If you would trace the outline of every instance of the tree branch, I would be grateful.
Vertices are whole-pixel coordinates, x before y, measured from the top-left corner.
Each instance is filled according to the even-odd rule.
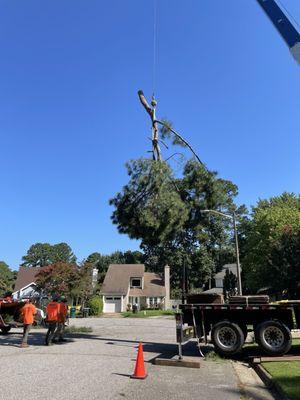
[[[144,95],[142,90],[139,90],[138,93],[139,98],[141,103],[149,115],[153,123],[153,110],[148,103]]]
[[[154,122],[155,123],[159,123],[159,124],[164,126],[169,130],[178,138],[189,148],[196,158],[201,165],[205,167],[205,165],[200,159],[189,143],[179,134],[173,129],[169,126],[165,124],[165,123],[161,121],[156,119]]]

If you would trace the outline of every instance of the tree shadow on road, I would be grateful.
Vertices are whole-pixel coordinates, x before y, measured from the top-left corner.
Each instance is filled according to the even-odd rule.
[[[75,333],[66,335],[67,342],[57,343],[58,346],[63,345],[66,343],[74,342],[76,340],[95,340],[103,342],[108,346],[116,346],[133,348],[137,349],[140,342],[141,341],[124,339],[103,337],[87,333]],[[143,343],[143,349],[145,353],[153,353],[153,357],[147,357],[146,363],[154,363],[156,358],[172,358],[178,356],[178,345],[175,343],[160,343],[147,341]],[[12,332],[4,335],[0,335],[0,346],[20,347],[22,339],[22,332]],[[28,342],[29,346],[45,346],[45,342],[46,330],[42,332],[33,330],[29,334]],[[200,355],[195,342],[190,341],[183,346],[183,355],[190,357],[199,357]],[[207,348],[203,345],[202,351],[208,351],[212,348]]]
[[[109,346],[115,346],[137,348],[140,342],[141,341],[110,337],[101,337],[101,336],[89,333],[68,333],[66,336],[67,342],[58,343],[57,345],[62,345],[82,339],[89,340],[95,340],[105,342]],[[163,343],[147,341],[142,341],[144,352],[154,354],[153,358],[148,359],[148,362],[154,362],[157,357],[162,358],[172,358],[178,355],[178,347],[177,343]],[[262,357],[264,355],[258,346],[245,346],[245,347],[241,352],[236,355],[231,357],[231,359],[242,361],[246,361],[254,357]],[[0,346],[9,346],[20,347],[22,339],[22,332],[18,331],[0,335]],[[35,331],[33,328],[29,335],[28,344],[31,346],[45,346],[45,340],[46,330],[42,331]],[[200,354],[195,340],[192,340],[183,345],[183,356],[188,357],[199,357]],[[213,351],[213,346],[209,344],[208,345],[202,344],[200,349],[205,356]],[[289,354],[300,355],[300,345],[294,345],[289,353]]]
[[[178,355],[178,343],[163,343],[146,341],[142,341],[144,351],[148,353],[157,353],[149,362],[154,362],[155,358],[159,357],[164,358],[171,358]],[[98,335],[81,333],[78,333],[73,336],[79,339],[89,339],[101,341],[105,341],[107,345],[125,347],[133,347],[137,348],[140,342],[141,341],[127,339],[102,337]],[[247,361],[254,357],[262,357],[266,355],[262,351],[257,345],[246,345],[240,352],[235,355],[230,357],[231,359],[241,361]],[[200,355],[196,340],[191,340],[184,345],[183,346],[183,356],[188,357],[199,357]],[[212,344],[205,345],[204,342],[201,346],[201,350],[205,357],[206,356],[215,350]],[[300,355],[300,345],[293,345],[288,355]]]
[[[8,332],[10,333],[0,335],[0,346],[20,347],[22,340],[22,332]],[[28,341],[29,346],[45,346],[46,329],[44,332],[38,332],[33,329],[34,330],[31,330],[29,334]],[[54,343],[58,345],[63,345],[68,342],[66,342],[60,342],[58,343]],[[69,342],[74,341],[72,338],[69,338],[68,341]]]
[[[146,341],[142,341],[143,347],[144,352],[149,353],[155,353],[155,356],[151,359],[147,362],[154,362],[155,358],[171,358],[178,355],[178,344],[174,343],[163,343]],[[80,339],[92,339],[105,342],[110,346],[118,346],[123,347],[138,348],[140,341],[136,340],[123,339],[117,338],[110,338],[98,336],[91,334],[76,334],[76,338]],[[200,354],[195,341],[190,341],[183,346],[183,355],[187,357],[199,357]],[[213,348],[209,345],[204,345],[200,347],[204,354],[210,352]]]

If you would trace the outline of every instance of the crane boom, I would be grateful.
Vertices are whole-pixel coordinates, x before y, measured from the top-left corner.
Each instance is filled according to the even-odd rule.
[[[257,0],[257,1],[263,9],[282,37],[288,46],[293,56],[300,65],[300,33],[288,17],[279,6],[275,0]]]

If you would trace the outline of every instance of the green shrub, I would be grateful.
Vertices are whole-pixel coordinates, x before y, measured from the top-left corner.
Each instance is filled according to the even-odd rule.
[[[93,296],[90,300],[89,302],[90,314],[96,316],[100,315],[102,313],[103,309],[103,302],[102,297],[98,296]]]

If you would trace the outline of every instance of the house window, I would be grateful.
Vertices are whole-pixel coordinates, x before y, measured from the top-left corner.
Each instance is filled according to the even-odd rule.
[[[142,282],[141,278],[131,278],[131,282],[130,287],[133,288],[141,288],[142,286]]]
[[[150,297],[149,300],[149,307],[152,308],[156,308],[158,304],[158,298],[156,297]]]
[[[139,304],[140,301],[138,300],[140,300],[139,297],[131,297],[130,295],[129,300],[129,302],[131,305],[135,304]]]

